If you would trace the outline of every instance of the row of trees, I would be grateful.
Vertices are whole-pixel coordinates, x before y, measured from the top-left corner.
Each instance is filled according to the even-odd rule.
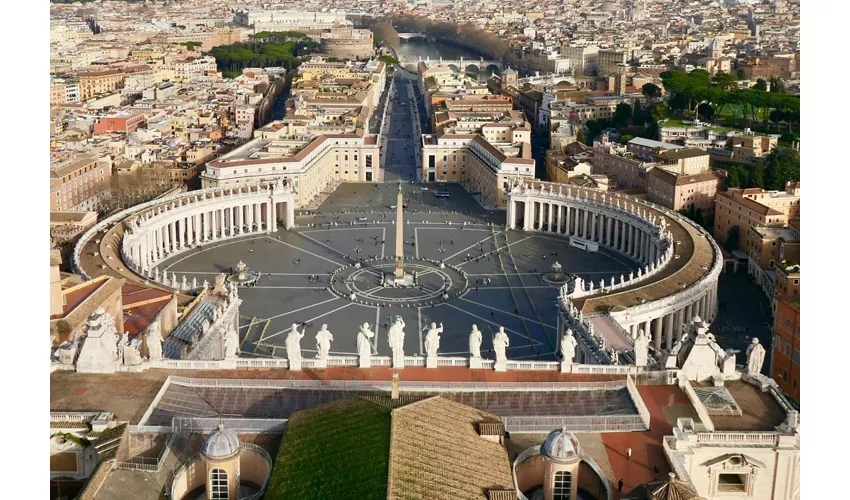
[[[291,32],[262,32],[253,36],[249,42],[214,47],[209,53],[216,59],[218,69],[226,74],[239,75],[244,68],[255,67],[282,66],[290,70],[300,65],[299,56],[313,50],[316,44],[303,33]]]
[[[764,158],[759,160],[755,165],[739,164],[735,163],[722,165],[729,172],[725,184],[729,187],[748,188],[761,188],[769,190],[783,190],[786,182],[796,182],[800,180],[800,159],[799,152],[792,148],[783,146],[777,146]]]
[[[698,69],[690,72],[674,71],[667,71],[660,74],[664,88],[669,93],[668,105],[674,110],[699,113],[700,109],[712,116],[721,114],[725,108],[730,107],[733,117],[739,109],[754,122],[761,118],[783,118],[787,121],[800,123],[799,111],[800,101],[798,97],[774,92],[766,92],[767,84],[763,79],[754,88],[744,89],[738,88],[737,80],[731,74],[720,72],[713,76],[704,70]],[[779,89],[779,82],[774,88]],[[779,112],[771,115],[773,111]]]

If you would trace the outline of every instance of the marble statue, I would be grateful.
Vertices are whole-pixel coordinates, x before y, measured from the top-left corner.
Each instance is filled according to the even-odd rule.
[[[195,291],[198,287],[197,282],[197,277],[193,277],[192,280],[192,285],[191,289]]]
[[[360,328],[357,338],[357,350],[360,360],[360,367],[370,367],[371,365],[372,346],[369,340],[374,337],[374,333],[371,331],[368,323],[364,323]]]
[[[290,369],[300,369],[301,359],[301,351],[300,340],[306,335],[302,332],[299,332],[297,328],[297,324],[293,323],[289,332],[285,340],[285,345],[287,353],[287,357],[289,361]]]
[[[327,328],[327,324],[323,324],[316,336],[317,348],[317,353],[316,358],[321,359],[326,359],[329,353],[331,341],[333,341],[333,335]]]
[[[440,335],[443,331],[443,325],[441,322],[439,328],[435,322],[431,322],[431,326],[426,334],[424,342],[425,349],[428,357],[436,357],[440,341]]]
[[[751,375],[757,375],[761,373],[761,371],[765,356],[765,350],[758,340],[760,339],[753,337],[751,345],[746,349],[747,361],[747,372]]]
[[[404,367],[404,355],[403,346],[405,334],[403,330],[405,326],[403,319],[397,315],[388,333],[388,340],[392,353],[393,367],[402,368]]]
[[[234,359],[238,357],[239,344],[238,331],[232,326],[225,332],[224,343],[224,359]]]
[[[477,325],[473,324],[469,339],[469,348],[471,357],[475,359],[481,359],[481,354],[480,349],[483,339],[481,331],[478,329]]]
[[[562,362],[570,364],[573,364],[576,352],[577,342],[571,329],[567,329],[560,342],[560,350]]]
[[[116,371],[118,364],[118,347],[119,337],[113,316],[102,307],[98,307],[88,318],[87,329],[77,361],[77,371],[83,373],[112,373]]]
[[[638,334],[634,342],[635,365],[639,367],[646,367],[648,363],[648,357],[649,339],[646,333],[643,329],[639,329]]]
[[[146,337],[146,341],[149,360],[156,360],[162,358],[162,345],[163,341],[159,321],[154,321],[149,328]]]
[[[504,365],[507,361],[506,354],[506,348],[509,347],[509,339],[503,327],[500,326],[498,331],[493,338],[493,344],[496,357],[496,364]]]

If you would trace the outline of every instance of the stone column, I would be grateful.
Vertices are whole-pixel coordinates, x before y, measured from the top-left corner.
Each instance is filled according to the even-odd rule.
[[[638,323],[637,325],[636,323],[629,326],[629,334],[631,339],[635,339],[637,336]]]
[[[653,335],[654,345],[657,352],[660,352],[662,347],[663,329],[663,316],[654,319],[654,324]]]
[[[596,212],[592,212],[590,217],[591,221],[591,226],[590,241],[598,241],[598,230],[597,225],[598,219],[598,215]]]
[[[553,203],[548,203],[548,212],[549,232],[558,232],[554,226],[555,222],[555,215],[553,212],[557,205]]]
[[[571,223],[571,212],[570,207],[569,205],[565,205],[564,210],[565,208],[565,225],[564,232],[567,236],[571,236],[570,221]]]
[[[588,239],[589,221],[589,211],[586,209],[582,209],[583,215],[583,227],[582,236],[584,239]]]
[[[635,226],[630,224],[629,245],[629,252],[628,252],[631,257],[635,257],[636,253],[637,244],[637,230]]]
[[[668,314],[664,317],[664,325],[665,335],[666,349],[668,352],[672,350],[673,340],[673,328],[675,321],[675,312]]]
[[[560,235],[561,234],[563,234],[562,229],[562,222],[563,206],[559,204],[556,204],[557,214],[557,226],[556,233]]]
[[[510,230],[514,225],[513,218],[515,210],[514,205],[514,201],[511,199],[509,199],[507,205],[507,226]]]
[[[618,237],[619,237],[619,219],[613,219],[613,234],[612,247],[619,250],[621,247]]]
[[[544,219],[544,204],[542,201],[538,203],[538,218],[536,230],[541,231],[543,227]]]
[[[291,229],[294,225],[294,202],[290,201],[285,204],[286,208],[286,229]]]
[[[684,309],[678,309],[675,314],[674,328],[675,336],[675,341],[678,342],[682,339],[684,331],[683,330],[683,325],[685,321],[684,317],[685,313]]]
[[[651,320],[646,320],[643,324],[641,328],[643,329],[648,338],[652,335],[651,324]]]
[[[211,213],[211,226],[212,236],[211,238],[214,242],[218,238],[217,234],[218,226],[218,210],[214,209]]]

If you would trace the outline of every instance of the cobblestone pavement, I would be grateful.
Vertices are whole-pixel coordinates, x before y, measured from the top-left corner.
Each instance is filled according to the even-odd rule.
[[[328,291],[330,273],[361,258],[393,256],[397,234],[394,218],[398,184],[342,184],[317,211],[300,213],[296,220],[297,228],[220,242],[176,257],[162,264],[159,269],[212,282],[216,273],[228,272],[241,260],[262,276],[254,287],[240,289],[242,319],[240,323],[243,355],[285,357],[284,339],[292,323],[307,323],[307,335],[302,342],[303,355],[310,357],[315,352],[314,335],[324,322],[335,337],[330,352],[340,355],[355,355],[358,325],[368,321],[375,332],[375,353],[390,355],[385,332],[395,316],[400,314],[406,323],[405,354],[424,353],[424,336],[430,322],[445,324],[440,347],[441,355],[467,355],[469,331],[474,323],[485,333],[481,352],[488,357],[492,348],[491,335],[502,325],[510,336],[509,358],[554,360],[557,288],[543,283],[539,276],[558,260],[566,272],[596,279],[626,272],[635,265],[618,256],[602,253],[591,253],[568,247],[563,237],[503,230],[504,214],[491,214],[483,210],[459,185],[443,186],[453,194],[450,198],[436,198],[431,188],[424,192],[419,184],[402,184],[403,196],[408,207],[403,228],[405,259],[424,258],[444,261],[466,271],[470,284],[466,294],[431,307],[376,307],[354,303]]]

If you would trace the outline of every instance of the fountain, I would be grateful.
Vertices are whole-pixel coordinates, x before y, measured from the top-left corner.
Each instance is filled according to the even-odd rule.
[[[236,267],[236,272],[228,276],[228,281],[233,284],[242,286],[254,283],[259,279],[259,273],[250,270],[246,264],[240,260]]]
[[[549,271],[543,274],[541,278],[545,283],[556,285],[561,285],[567,282],[565,275],[564,275],[562,266],[556,261],[551,267]]]

